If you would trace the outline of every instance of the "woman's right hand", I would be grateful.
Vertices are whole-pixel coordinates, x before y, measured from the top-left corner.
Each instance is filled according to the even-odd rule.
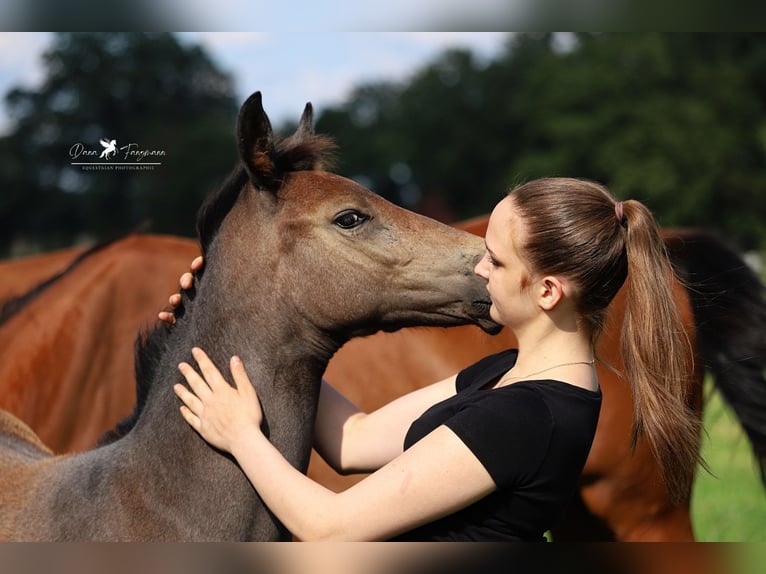
[[[179,283],[182,290],[187,290],[192,287],[194,278],[194,273],[198,272],[203,267],[204,261],[203,257],[200,255],[193,260],[190,267],[191,271],[183,274],[180,279]],[[181,304],[182,298],[180,293],[174,293],[169,298],[168,302],[171,309],[170,311],[162,311],[158,313],[158,319],[171,325],[176,324],[175,309]]]

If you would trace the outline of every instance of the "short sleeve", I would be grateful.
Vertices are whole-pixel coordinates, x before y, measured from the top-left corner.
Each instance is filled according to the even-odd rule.
[[[498,487],[519,487],[532,480],[546,455],[553,432],[553,419],[543,399],[533,388],[511,385],[500,389],[482,392],[484,396],[465,405],[444,423],[463,441],[484,466]]]
[[[459,372],[456,379],[456,390],[459,392],[472,385],[478,382],[480,386],[484,385],[500,376],[511,368],[515,364],[518,354],[517,349],[509,349],[483,358]]]

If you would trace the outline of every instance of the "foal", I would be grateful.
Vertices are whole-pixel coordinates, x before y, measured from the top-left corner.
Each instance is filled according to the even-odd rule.
[[[187,298],[175,328],[159,327],[141,343],[137,361],[139,400],[132,429],[122,439],[79,455],[53,457],[23,424],[6,414],[0,417],[0,540],[281,540],[291,536],[264,506],[234,461],[206,444],[181,418],[172,385],[181,379],[176,367],[195,345],[203,347],[221,366],[232,352],[241,356],[258,385],[271,441],[298,469],[307,470],[320,379],[331,357],[349,338],[416,325],[437,326],[476,324],[491,332],[499,328],[487,316],[489,301],[484,282],[472,272],[483,251],[482,239],[394,206],[358,184],[321,169],[331,143],[311,130],[311,108],[308,104],[295,135],[276,142],[258,92],[246,101],[239,113],[237,135],[241,161],[220,189],[204,202],[198,218],[198,232],[207,267],[195,280],[193,302]]]

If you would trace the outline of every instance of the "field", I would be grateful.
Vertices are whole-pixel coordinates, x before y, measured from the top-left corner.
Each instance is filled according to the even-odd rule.
[[[704,413],[705,429],[702,453],[713,474],[699,469],[692,497],[692,514],[697,540],[708,542],[766,542],[766,490],[762,485],[747,439],[734,414],[722,400],[719,393],[712,392],[709,383],[706,387],[707,402]]]

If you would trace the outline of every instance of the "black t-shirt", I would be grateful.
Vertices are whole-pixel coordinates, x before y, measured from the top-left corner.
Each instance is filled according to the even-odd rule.
[[[412,424],[405,438],[404,449],[408,448],[441,425],[445,425],[458,435],[482,463],[495,482],[497,490],[473,504],[453,514],[400,535],[396,540],[544,540],[544,533],[556,525],[576,490],[578,481],[594,438],[602,396],[600,390],[593,392],[561,381],[549,380],[522,381],[495,389],[489,388],[516,363],[517,350],[508,350],[483,359],[457,374],[456,395],[431,407]]]

